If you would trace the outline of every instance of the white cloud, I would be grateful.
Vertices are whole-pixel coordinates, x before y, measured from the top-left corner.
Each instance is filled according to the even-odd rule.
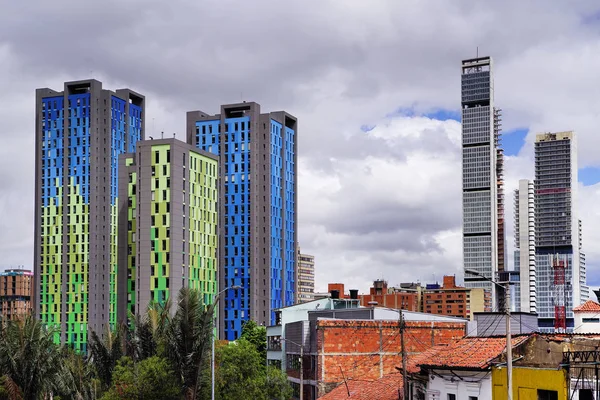
[[[302,249],[317,256],[317,287],[323,289],[328,281],[339,280],[366,291],[373,279],[384,277],[395,283],[402,280],[431,280],[451,271],[461,275],[459,126],[456,122],[402,117],[383,117],[400,108],[413,108],[417,113],[437,108],[459,110],[460,60],[480,54],[494,56],[496,105],[504,109],[504,128],[529,127],[528,146],[517,156],[506,161],[507,219],[512,234],[512,190],[520,177],[532,177],[532,133],[575,128],[580,138],[580,166],[600,165],[597,153],[600,100],[596,87],[600,87],[597,15],[600,5],[592,0],[572,3],[558,1],[504,2],[438,1],[402,2],[321,1],[281,2],[258,0],[251,2],[211,1],[200,3],[185,0],[166,3],[155,1],[105,2],[83,7],[78,1],[60,0],[47,4],[7,3],[0,15],[0,140],[0,265],[32,264],[34,88],[45,86],[61,90],[63,81],[97,76],[109,88],[127,86],[146,95],[148,104],[146,127],[149,135],[183,136],[186,110],[201,109],[215,114],[221,104],[254,99],[266,110],[284,109],[300,118],[300,235]],[[600,251],[594,249],[600,219],[595,206],[600,195],[598,186],[582,188],[580,198],[590,276],[594,276]],[[366,135],[359,128],[364,124],[378,126]]]

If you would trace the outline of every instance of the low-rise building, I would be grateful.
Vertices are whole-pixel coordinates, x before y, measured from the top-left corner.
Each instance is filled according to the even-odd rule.
[[[600,361],[600,352],[597,347],[600,335],[528,333],[512,337],[512,356],[513,360],[512,381],[512,399],[521,399],[585,400],[598,398],[600,383],[597,365]],[[456,399],[483,400],[507,400],[506,336],[493,336],[491,337],[466,337],[446,346],[435,346],[417,361],[417,372],[409,371],[409,388],[411,395],[410,399],[422,398],[436,400]]]
[[[400,310],[378,307],[361,307],[356,298],[344,299],[337,298],[339,293],[335,289],[330,297],[276,310],[277,325],[267,327],[268,361],[270,365],[280,365],[288,376],[297,398],[300,390],[300,382],[303,382],[305,400],[313,400],[325,394],[337,386],[345,379],[357,381],[364,380],[375,382],[386,375],[397,373],[395,367],[401,360]],[[465,335],[468,330],[469,320],[404,311],[402,315],[405,321],[405,344],[408,354],[415,355],[437,344],[450,342]],[[351,296],[356,297],[356,291],[352,291]]]
[[[442,286],[437,283],[423,286],[419,283],[404,283],[396,287],[388,287],[388,283],[384,280],[375,280],[369,294],[357,294],[362,306],[376,305],[380,306],[439,315],[443,315],[472,319],[475,312],[483,312],[490,301],[489,295],[481,288],[467,288],[456,285],[455,276],[444,276]],[[327,290],[337,292],[341,298],[350,298],[351,294],[345,294],[344,283],[330,283]]]
[[[600,304],[592,300],[588,300],[583,304],[574,308],[574,333],[600,333]]]
[[[32,271],[23,269],[10,269],[0,273],[0,302],[1,318],[10,320],[24,316],[32,313],[32,304],[34,293],[34,281]]]

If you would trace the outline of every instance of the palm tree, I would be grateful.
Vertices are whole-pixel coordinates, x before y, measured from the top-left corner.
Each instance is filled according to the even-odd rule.
[[[95,376],[95,372],[92,365],[81,354],[75,353],[72,349],[64,348],[62,354],[63,362],[59,381],[60,387],[59,395],[65,398],[69,398],[74,400],[95,399],[97,394],[98,382]]]
[[[125,353],[125,347],[124,334],[125,328],[122,324],[112,331],[107,324],[104,334],[103,340],[93,330],[91,333],[91,339],[89,343],[89,348],[90,360],[95,368],[98,377],[104,389],[109,389],[112,379],[112,373],[118,361]]]
[[[135,360],[140,361],[156,355],[162,355],[165,353],[166,335],[166,330],[170,323],[171,318],[170,314],[171,302],[170,298],[164,303],[153,302],[149,304],[146,314],[141,318],[138,314],[134,317],[130,316],[131,324],[133,328],[128,331],[129,338],[128,343],[128,355]]]
[[[200,389],[200,372],[209,364],[212,327],[211,308],[204,305],[198,291],[187,288],[183,288],[179,293],[176,311],[166,329],[166,357],[173,363],[174,370],[178,372],[187,398],[194,400],[198,398]]]
[[[0,375],[4,376],[5,387],[10,387],[13,394],[25,400],[37,400],[43,395],[48,395],[57,392],[60,373],[61,357],[60,347],[53,342],[55,331],[44,327],[41,322],[29,315],[24,318],[4,323],[0,328]]]

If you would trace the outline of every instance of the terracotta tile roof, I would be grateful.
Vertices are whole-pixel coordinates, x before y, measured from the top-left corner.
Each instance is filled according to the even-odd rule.
[[[600,312],[600,304],[594,301],[590,300],[588,300],[583,304],[578,306],[573,309],[574,312]]]
[[[466,337],[445,346],[436,346],[429,351],[417,361],[421,367],[455,368],[482,369],[487,369],[492,361],[504,352],[506,345],[506,341],[505,337]],[[530,335],[521,335],[512,337],[512,344],[513,348],[519,345],[528,339]]]
[[[348,399],[355,400],[398,400],[403,387],[402,374],[398,373],[386,375],[377,380],[347,380],[347,387],[343,382],[331,391],[318,399],[320,400],[344,400]],[[350,396],[347,395],[349,390]]]

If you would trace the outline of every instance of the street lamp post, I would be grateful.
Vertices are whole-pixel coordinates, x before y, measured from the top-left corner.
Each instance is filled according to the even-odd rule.
[[[281,338],[281,340],[289,342],[295,345],[300,347],[300,395],[299,400],[303,400],[303,362],[304,346],[295,342],[285,338]]]
[[[215,398],[215,380],[214,382],[215,376],[215,335],[213,331],[211,334],[212,341],[211,339],[211,399],[214,400]],[[213,302],[211,306],[211,318],[213,319],[213,323],[216,319],[214,314],[216,306],[220,296],[225,292],[230,289],[236,290],[241,288],[241,286],[236,285],[229,287],[222,290],[216,294],[213,298]],[[216,325],[217,324],[213,324],[213,330]]]
[[[477,271],[466,269],[465,272],[482,278],[501,288],[505,291],[505,302],[506,324],[506,343],[507,365],[507,399],[512,400],[513,387],[512,376],[512,352],[511,325],[510,321],[511,317],[510,294],[510,280],[502,283],[495,282],[495,281],[484,276]]]

